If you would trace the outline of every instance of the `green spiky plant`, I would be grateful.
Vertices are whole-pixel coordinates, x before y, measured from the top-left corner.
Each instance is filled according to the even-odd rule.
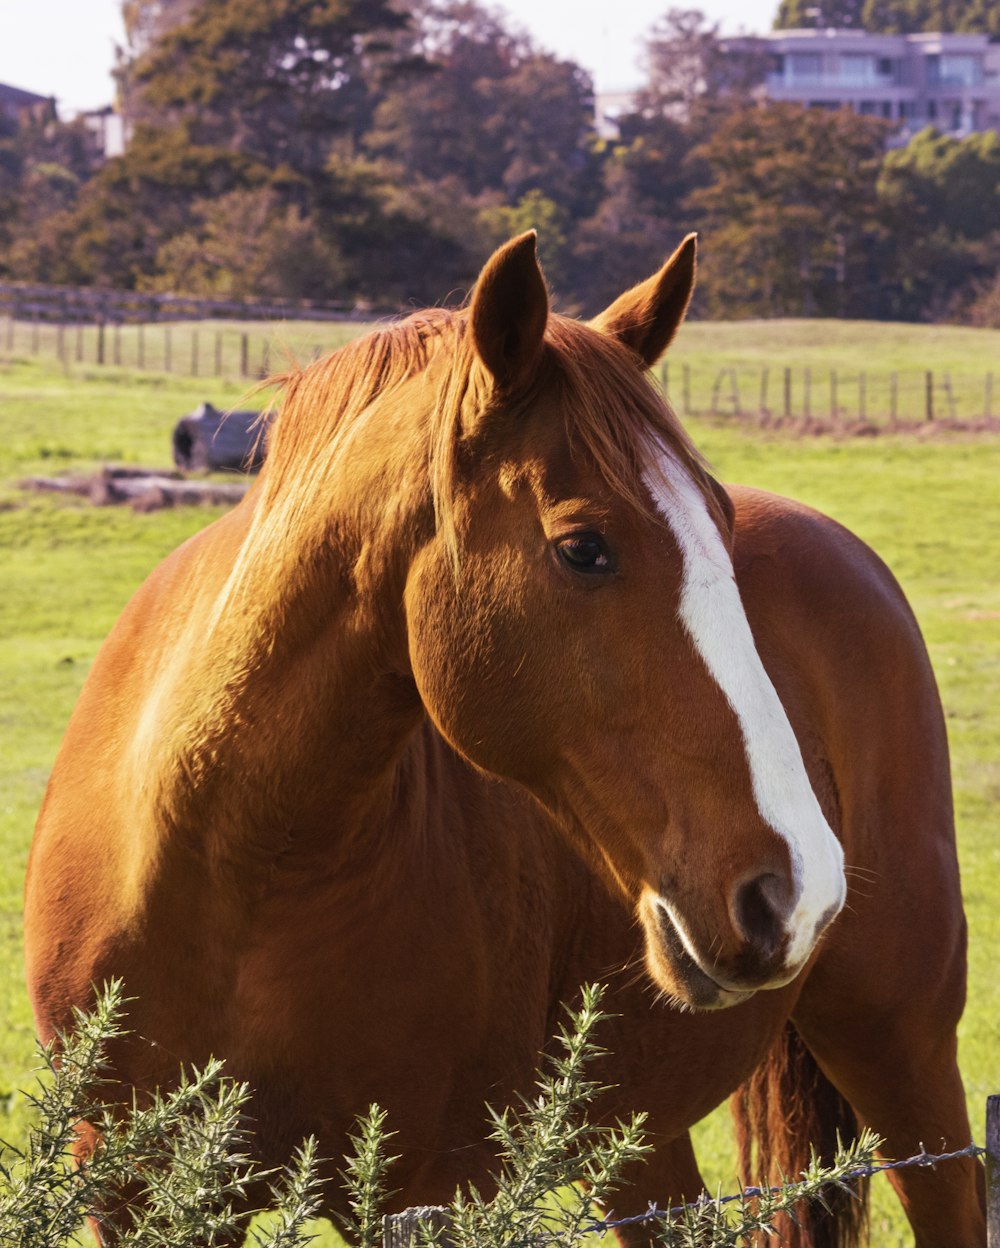
[[[306,1140],[284,1171],[263,1170],[253,1158],[248,1085],[226,1078],[219,1060],[181,1075],[178,1087],[122,1109],[101,1098],[108,1079],[108,1045],[124,1034],[121,984],[112,982],[99,995],[91,1012],[76,1012],[73,1028],[53,1045],[40,1047],[44,1072],[32,1100],[38,1116],[23,1150],[0,1144],[0,1243],[6,1248],[63,1248],[94,1210],[116,1209],[116,1244],[124,1248],[216,1248],[246,1237],[251,1248],[303,1248],[312,1237],[306,1228],[321,1208],[321,1186],[315,1140]],[[612,1127],[591,1120],[593,1101],[607,1089],[589,1077],[589,1064],[602,1052],[593,1037],[603,1019],[601,987],[588,986],[558,1035],[560,1049],[538,1078],[535,1095],[502,1112],[489,1110],[498,1160],[494,1194],[460,1190],[438,1219],[415,1230],[417,1244],[472,1248],[577,1248],[621,1182],[623,1171],[648,1153],[641,1113]],[[804,1200],[816,1200],[858,1167],[870,1163],[878,1141],[867,1132],[858,1144],[842,1150],[829,1168],[815,1162],[795,1183],[731,1200],[707,1199],[648,1225],[649,1235],[666,1248],[735,1248],[773,1230],[774,1220]],[[341,1218],[343,1229],[360,1248],[379,1248],[391,1166],[385,1113],[375,1104],[359,1122],[340,1176],[350,1211]],[[84,1118],[98,1127],[102,1141],[84,1167],[74,1167],[70,1153],[78,1121]],[[248,1196],[262,1187],[270,1193],[270,1218],[249,1228]]]
[[[319,1198],[315,1141],[306,1141],[283,1173],[262,1170],[250,1157],[251,1129],[244,1110],[251,1094],[248,1086],[223,1077],[221,1062],[212,1060],[202,1069],[183,1073],[177,1088],[121,1112],[102,1100],[109,1042],[124,1035],[121,984],[112,983],[99,993],[93,1011],[75,1013],[74,1026],[55,1043],[40,1048],[44,1074],[32,1099],[38,1119],[23,1150],[5,1146],[0,1151],[0,1242],[7,1248],[61,1248],[95,1209],[122,1209],[117,1241],[123,1248],[208,1248],[233,1242],[247,1224],[246,1197],[252,1184],[267,1183],[276,1213],[265,1230],[250,1232],[257,1248],[297,1248],[307,1242],[302,1226],[317,1213]],[[83,1168],[73,1166],[70,1151],[81,1117],[93,1123],[101,1132],[101,1143]]]

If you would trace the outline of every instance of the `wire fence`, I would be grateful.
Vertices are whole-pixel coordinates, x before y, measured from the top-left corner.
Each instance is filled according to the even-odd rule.
[[[987,1097],[985,1147],[972,1142],[961,1149],[939,1153],[928,1153],[922,1144],[919,1152],[907,1158],[859,1165],[827,1180],[822,1186],[845,1186],[870,1179],[880,1173],[916,1168],[933,1168],[962,1158],[983,1159],[985,1164],[988,1248],[1000,1248],[1000,1094]],[[752,1201],[767,1195],[778,1196],[808,1184],[793,1182],[774,1187],[748,1186],[735,1193],[713,1197],[706,1192],[696,1201],[662,1208],[652,1201],[642,1213],[620,1218],[596,1219],[582,1226],[580,1233],[603,1236],[618,1229],[678,1218],[687,1213],[695,1213],[709,1206],[719,1207],[742,1201]],[[383,1248],[410,1248],[430,1231],[438,1248],[448,1248],[449,1209],[443,1205],[410,1209],[384,1219]]]
[[[955,422],[988,421],[1000,415],[1000,385],[993,369],[979,374],[937,370],[884,371],[821,369],[805,366],[762,364],[721,364],[710,369],[664,363],[658,372],[661,385],[681,415],[750,416],[776,423],[791,421],[811,423],[892,425],[945,420]]]
[[[676,1217],[689,1210],[695,1211],[707,1205],[724,1206],[738,1201],[758,1198],[768,1193],[776,1195],[787,1189],[788,1185],[765,1188],[758,1186],[748,1186],[735,1193],[713,1197],[706,1192],[696,1201],[660,1209],[653,1201],[643,1213],[623,1218],[595,1220],[584,1227],[582,1232],[602,1234],[618,1228]],[[853,1168],[824,1186],[844,1186],[859,1180],[867,1180],[880,1173],[916,1167],[934,1167],[938,1164],[966,1157],[975,1158],[987,1156],[987,1148],[971,1143],[961,1150],[932,1155],[922,1148],[918,1154],[902,1160],[889,1161]]]
[[[1000,379],[993,369],[978,374],[936,370],[884,371],[821,369],[793,364],[720,363],[707,366],[663,362],[656,376],[679,414],[753,420],[774,425],[893,427],[928,422],[976,423],[1000,419]],[[364,322],[312,324],[293,320],[279,324],[178,321],[132,322],[66,322],[40,318],[20,319],[8,314],[0,320],[0,359],[32,357],[55,359],[65,368],[83,365],[198,377],[257,379],[285,367],[289,356],[300,364],[315,359],[362,331]]]
[[[191,322],[119,323],[67,323],[38,320],[22,321],[7,317],[0,324],[0,358],[49,358],[67,369],[74,365],[119,368],[145,373],[172,374],[189,378],[204,377],[252,379],[262,377],[284,366],[289,352],[301,363],[316,358],[359,331],[352,328],[338,333],[333,325],[320,331],[298,324],[283,325],[280,332],[266,323],[252,326],[219,324],[206,326]]]

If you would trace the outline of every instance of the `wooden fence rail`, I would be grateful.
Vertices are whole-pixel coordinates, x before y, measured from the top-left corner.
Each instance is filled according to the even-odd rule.
[[[146,323],[167,320],[215,319],[258,320],[369,320],[387,311],[362,303],[275,299],[211,299],[175,293],[150,293],[80,287],[0,282],[0,315],[16,320],[57,323]]]
[[[425,1206],[412,1208],[395,1215],[387,1215],[383,1221],[383,1248],[411,1248],[417,1242],[418,1230],[435,1232],[438,1248],[450,1248],[448,1233],[448,1208],[444,1206]],[[1000,1248],[1000,1095],[992,1095],[987,1098],[985,1148],[973,1150],[985,1156],[988,1248]],[[925,1153],[903,1161],[873,1167],[861,1177],[868,1178],[884,1169],[897,1169],[910,1165],[923,1166],[943,1164],[958,1156],[968,1156],[972,1148],[951,1154],[933,1155]],[[653,1206],[653,1212],[642,1215],[642,1219],[665,1216]],[[601,1233],[616,1223],[599,1224]],[[732,1196],[721,1198],[726,1201],[737,1199]],[[478,1248],[490,1248],[487,1244]]]

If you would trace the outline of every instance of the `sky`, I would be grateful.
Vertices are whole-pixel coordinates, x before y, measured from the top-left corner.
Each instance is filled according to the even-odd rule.
[[[0,83],[56,97],[61,117],[68,119],[81,109],[97,108],[111,102],[114,93],[111,78],[115,45],[123,40],[120,0],[0,0]],[[711,20],[720,22],[725,34],[769,29],[778,0],[690,0],[496,0],[487,6],[505,10],[514,24],[528,30],[539,45],[580,63],[592,73],[599,89],[627,88],[638,84],[636,62],[641,36],[674,3],[681,7],[701,7]]]

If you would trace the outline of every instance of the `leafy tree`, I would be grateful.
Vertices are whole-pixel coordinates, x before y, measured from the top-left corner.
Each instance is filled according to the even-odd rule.
[[[887,154],[879,181],[879,195],[886,201],[898,206],[916,229],[937,226],[968,239],[980,239],[995,230],[1000,222],[1000,136],[994,131],[975,132],[962,139],[945,136],[931,126],[916,134],[905,147],[894,149]]]
[[[898,306],[905,313],[928,316],[948,313],[956,301],[964,302],[1000,265],[1000,137],[994,132],[978,132],[958,141],[929,127],[913,137],[907,146],[887,153],[876,188],[897,243],[894,267],[887,267],[886,282],[897,291]]]
[[[774,29],[835,28],[863,28],[863,12],[866,0],[781,0],[774,22]]]
[[[578,214],[576,202],[590,187],[587,146],[593,120],[593,95],[589,77],[576,65],[535,49],[527,38],[511,33],[498,15],[469,0],[447,0],[443,4],[422,3],[415,10],[412,32],[397,40],[397,54],[412,69],[388,87],[364,143],[370,152],[399,166],[404,175],[436,182],[449,180],[473,198],[496,191],[509,206],[534,189]]]
[[[367,121],[372,78],[387,35],[404,27],[408,16],[389,0],[200,0],[182,21],[159,36],[130,69],[144,106],[156,114],[161,124],[183,124],[190,141],[204,146],[225,145],[275,167],[283,163],[305,172],[322,169],[333,134],[357,135]]]
[[[774,24],[775,29],[802,28],[854,28],[876,33],[915,33],[927,31],[986,33],[1000,38],[1000,8],[994,0],[781,0]]]
[[[343,291],[346,284],[346,264],[335,248],[319,236],[315,219],[281,195],[274,186],[265,185],[251,189],[235,189],[213,198],[197,200],[192,207],[192,228],[169,237],[157,250],[154,274],[140,284],[145,289],[183,291],[207,296],[239,299],[251,297],[288,297],[326,299]]]
[[[622,141],[609,146],[603,157],[600,201],[593,215],[574,230],[570,238],[573,292],[582,310],[593,314],[610,302],[624,286],[640,280],[656,269],[690,228],[691,217],[684,201],[694,186],[687,156],[695,142],[691,130],[668,118],[636,116],[622,120]]]
[[[99,166],[99,158],[93,139],[79,120],[68,124],[50,122],[20,126],[10,125],[0,133],[0,270],[14,277],[32,280],[58,280],[61,259],[56,241],[58,221],[75,207],[83,186]]]
[[[636,112],[643,117],[665,117],[700,130],[710,129],[714,114],[720,107],[729,108],[735,100],[746,101],[762,80],[767,68],[768,58],[762,41],[748,38],[736,44],[721,42],[718,23],[710,23],[701,10],[672,8],[652,28],[645,41],[644,59],[646,84],[638,99]]]
[[[845,110],[827,111],[780,103],[765,107],[735,108],[692,154],[703,180],[687,201],[705,230],[703,296],[713,314],[726,316],[775,315],[878,315],[879,274],[888,241],[874,191],[882,159],[886,124]]]
[[[453,184],[400,178],[395,167],[386,163],[343,159],[335,156],[329,161],[326,176],[318,187],[314,211],[321,236],[348,261],[348,287],[343,293],[379,304],[433,304],[448,290],[464,293],[474,279],[483,255],[490,248],[486,233],[478,219],[476,205],[461,194]]]
[[[223,149],[190,145],[182,132],[139,131],[124,156],[109,161],[81,187],[73,209],[52,215],[37,242],[36,257],[48,256],[44,274],[36,262],[34,275],[50,281],[132,288],[156,271],[158,250],[168,238],[189,228],[193,202],[216,197],[241,186],[261,185],[271,179],[270,171],[245,157]]]

